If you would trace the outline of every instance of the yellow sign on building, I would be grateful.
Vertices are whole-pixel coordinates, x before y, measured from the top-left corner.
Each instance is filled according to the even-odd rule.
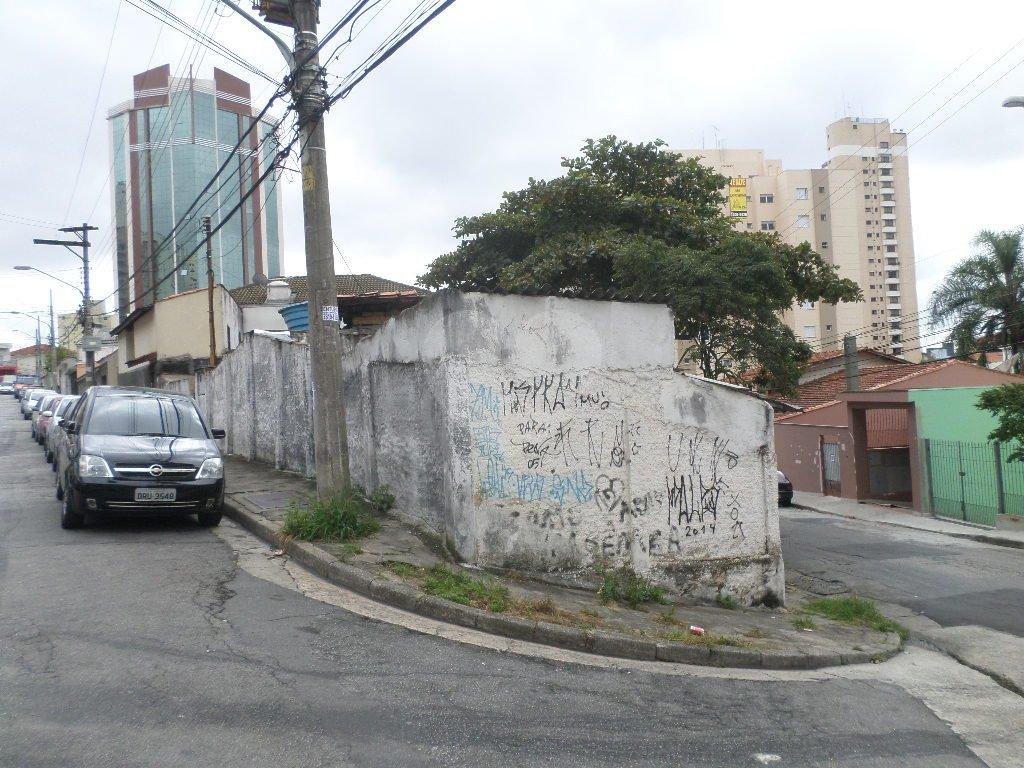
[[[746,192],[747,182],[747,178],[738,177],[730,178],[729,185],[729,210],[731,215],[736,216],[745,216],[747,212],[747,196]]]

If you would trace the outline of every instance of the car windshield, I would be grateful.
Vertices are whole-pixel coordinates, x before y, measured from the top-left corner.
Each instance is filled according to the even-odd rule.
[[[185,400],[147,396],[96,397],[85,431],[89,434],[169,436],[202,439],[209,438],[205,427],[194,405]]]

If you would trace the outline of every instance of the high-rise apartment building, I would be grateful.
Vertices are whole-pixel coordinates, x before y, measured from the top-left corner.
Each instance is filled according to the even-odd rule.
[[[780,161],[765,158],[763,150],[682,150],[679,155],[697,158],[730,179],[727,208],[739,230],[775,232],[792,245],[806,241],[828,261],[836,265],[840,276],[852,279],[862,287],[864,302],[835,304],[813,303],[794,306],[784,316],[786,323],[816,351],[841,349],[844,334],[856,335],[859,347],[871,347],[918,362],[921,356],[911,215],[906,133],[892,131],[887,120],[846,118],[827,126],[827,160],[820,169],[784,170]]]
[[[215,227],[224,216],[228,223],[213,236],[213,264],[215,280],[230,289],[251,283],[257,275],[274,276],[280,273],[281,233],[277,172],[272,173],[232,216],[227,217],[273,161],[278,148],[273,132],[275,125],[265,120],[248,134],[240,150],[232,157],[232,150],[256,118],[250,102],[250,86],[245,82],[215,67],[212,80],[171,76],[169,64],[135,75],[133,98],[108,111],[112,159],[112,189],[116,239],[115,264],[120,317],[164,297],[206,285],[206,261],[202,217],[210,216]],[[199,204],[189,209],[228,157],[231,162]]]

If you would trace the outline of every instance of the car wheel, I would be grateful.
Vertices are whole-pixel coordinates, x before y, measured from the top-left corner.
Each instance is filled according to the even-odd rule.
[[[55,495],[58,500],[63,500],[64,496],[64,489],[58,478],[58,480],[56,484],[56,488]]]
[[[47,463],[52,465],[53,463],[53,457],[54,459],[52,452],[48,451],[45,451],[45,458]]]
[[[64,529],[73,529],[82,527],[84,523],[84,515],[76,509],[73,503],[73,494],[65,494],[62,506],[61,521],[61,527]]]
[[[200,527],[215,527],[219,525],[222,519],[222,512],[201,512],[197,514],[198,523]]]

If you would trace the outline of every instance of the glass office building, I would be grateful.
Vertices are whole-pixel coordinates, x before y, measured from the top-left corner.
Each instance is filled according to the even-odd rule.
[[[224,217],[225,224],[212,238],[214,280],[230,289],[251,283],[258,275],[279,276],[281,246],[278,171],[274,170],[257,186],[258,179],[270,168],[277,150],[273,123],[265,120],[247,134],[240,150],[232,156],[232,150],[257,117],[250,103],[250,86],[245,82],[215,67],[212,80],[171,77],[168,64],[134,76],[134,98],[109,110],[112,163],[112,189],[116,236],[116,274],[121,318],[166,296],[205,287],[207,279],[203,218],[209,216],[215,228]],[[202,192],[226,160],[228,164],[206,193]],[[255,184],[256,191],[234,210]]]

